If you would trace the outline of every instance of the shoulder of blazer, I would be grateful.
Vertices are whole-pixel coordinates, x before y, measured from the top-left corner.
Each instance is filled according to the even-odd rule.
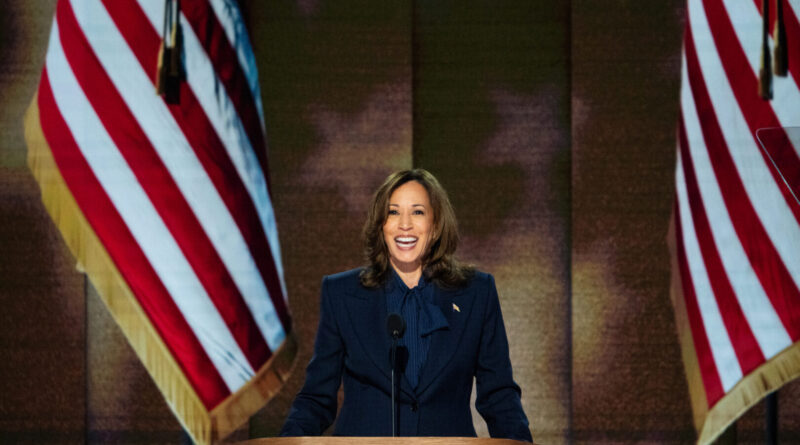
[[[345,294],[354,295],[359,295],[370,291],[361,284],[359,276],[362,268],[357,268],[346,271],[330,275],[324,277],[323,284],[330,293],[337,295],[341,295]]]
[[[495,287],[494,279],[492,275],[488,273],[479,270],[475,270],[472,277],[469,280],[463,287],[452,289],[445,289],[445,293],[469,293],[477,295],[483,295],[492,291]]]
[[[469,282],[468,287],[486,287],[491,285],[494,283],[494,279],[492,275],[488,273],[479,270],[475,270],[473,275]]]

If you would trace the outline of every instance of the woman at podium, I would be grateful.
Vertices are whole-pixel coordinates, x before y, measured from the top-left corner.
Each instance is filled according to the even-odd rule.
[[[375,192],[363,232],[367,266],[326,277],[322,280],[320,318],[312,359],[307,367],[305,384],[295,398],[280,435],[285,436],[320,436],[336,419],[338,388],[344,384],[344,400],[333,431],[336,436],[476,436],[469,407],[474,378],[477,391],[475,406],[486,422],[492,437],[532,441],[528,421],[520,403],[520,388],[513,380],[506,333],[493,277],[457,261],[454,256],[458,241],[457,221],[446,193],[434,176],[422,169],[395,172]]]

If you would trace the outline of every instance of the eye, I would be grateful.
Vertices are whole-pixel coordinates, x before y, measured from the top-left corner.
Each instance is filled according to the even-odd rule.
[[[388,215],[397,215],[400,213],[395,209],[391,209],[388,211]]]
[[[422,210],[418,209],[413,212],[414,215],[423,215],[426,213]]]

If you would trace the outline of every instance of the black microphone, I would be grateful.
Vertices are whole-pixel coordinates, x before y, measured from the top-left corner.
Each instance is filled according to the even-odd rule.
[[[387,331],[392,340],[390,359],[391,371],[391,392],[392,414],[392,437],[396,437],[396,412],[395,389],[396,346],[397,340],[403,336],[406,327],[405,322],[401,315],[397,313],[390,313],[387,318]]]
[[[396,313],[389,313],[387,320],[387,331],[390,336],[395,340],[400,338],[403,336],[405,329],[405,324],[404,320],[400,314]]]

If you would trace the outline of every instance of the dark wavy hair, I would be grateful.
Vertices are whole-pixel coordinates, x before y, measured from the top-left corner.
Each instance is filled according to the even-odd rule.
[[[389,251],[383,236],[383,227],[388,215],[390,197],[397,188],[411,181],[416,181],[426,189],[432,208],[434,217],[432,238],[429,249],[422,258],[423,273],[425,277],[442,287],[451,288],[464,286],[474,273],[474,266],[460,263],[454,256],[459,241],[459,237],[456,217],[446,192],[435,177],[425,169],[413,169],[400,171],[390,174],[374,194],[363,230],[364,253],[368,263],[360,273],[360,282],[366,287],[374,288],[384,284],[390,272]]]

